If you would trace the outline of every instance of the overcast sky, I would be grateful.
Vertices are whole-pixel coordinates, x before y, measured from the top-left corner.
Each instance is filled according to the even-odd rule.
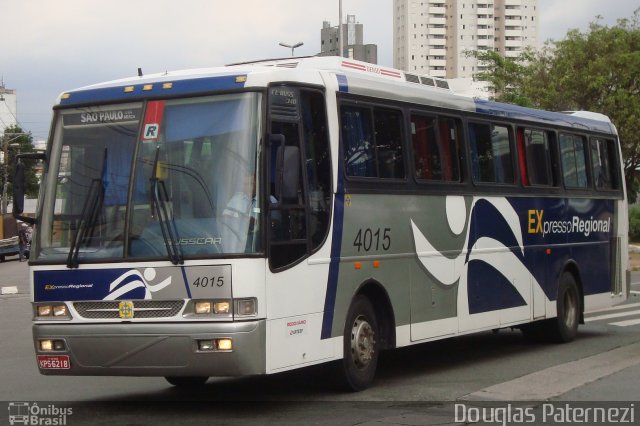
[[[214,66],[251,59],[289,56],[291,51],[279,46],[278,42],[304,42],[304,46],[295,50],[298,55],[311,55],[320,51],[320,30],[325,19],[336,25],[338,20],[338,1],[316,0],[105,0],[0,0],[0,73],[7,88],[18,90],[18,123],[40,140],[46,138],[51,117],[51,108],[59,92],[98,82],[134,75],[139,66],[146,73],[180,69]],[[562,39],[570,28],[585,29],[600,14],[603,24],[615,24],[618,18],[630,18],[640,5],[640,0],[538,0],[541,41]],[[392,0],[343,0],[343,13],[355,14],[358,21],[364,25],[364,42],[377,44],[380,65],[392,66]]]

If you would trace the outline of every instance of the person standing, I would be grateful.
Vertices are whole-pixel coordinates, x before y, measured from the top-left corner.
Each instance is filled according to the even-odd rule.
[[[25,254],[27,247],[29,243],[29,239],[27,229],[28,228],[26,224],[22,223],[19,228],[18,234],[19,240],[19,261],[22,262],[26,258]]]

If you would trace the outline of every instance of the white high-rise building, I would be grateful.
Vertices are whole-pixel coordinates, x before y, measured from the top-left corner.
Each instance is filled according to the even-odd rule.
[[[410,72],[446,78],[468,78],[480,70],[475,59],[464,55],[466,51],[492,49],[508,57],[517,57],[526,46],[536,47],[538,40],[538,21],[537,0],[394,0],[394,67]]]

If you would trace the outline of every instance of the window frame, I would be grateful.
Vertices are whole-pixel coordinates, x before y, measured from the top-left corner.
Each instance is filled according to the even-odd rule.
[[[408,156],[408,161],[410,164],[410,170],[413,182],[421,186],[427,185],[434,186],[442,185],[451,186],[456,186],[465,185],[467,175],[465,161],[466,146],[464,134],[464,126],[461,117],[440,113],[436,111],[430,111],[410,108],[408,111],[407,116],[408,135],[410,135],[407,141],[409,151]],[[443,121],[452,121],[455,125],[457,140],[455,157],[451,152],[451,159],[456,159],[458,166],[458,179],[456,180],[418,178],[416,174],[417,170],[416,165],[417,158],[413,140],[412,125],[414,116],[418,116],[422,118],[427,118],[434,119],[436,123],[435,134],[438,146],[440,149],[441,135],[439,124]]]
[[[592,176],[594,190],[600,193],[613,193],[621,191],[622,187],[621,183],[620,168],[618,149],[619,144],[616,143],[616,139],[610,137],[595,135],[589,135],[588,146],[592,175],[595,175],[594,163],[594,159],[592,155],[592,142],[601,141],[606,143],[609,150],[608,155],[609,153],[611,187],[610,188],[598,187],[595,176]]]
[[[406,108],[394,102],[390,102],[385,104],[377,102],[363,101],[358,99],[342,98],[338,97],[337,108],[339,139],[339,161],[343,176],[346,182],[360,183],[372,183],[398,186],[405,184],[409,181],[408,176],[410,172],[408,165],[408,151],[406,129],[407,118],[406,117]],[[342,107],[352,107],[361,108],[367,110],[371,120],[371,133],[374,139],[373,150],[375,154],[374,158],[377,176],[357,176],[348,174],[345,153],[346,143],[343,132],[343,118]],[[398,112],[400,119],[399,123],[400,139],[400,143],[402,150],[402,163],[404,175],[402,178],[388,178],[379,176],[378,149],[375,127],[375,109],[390,110]]]
[[[496,120],[484,120],[475,116],[469,116],[465,122],[464,130],[466,133],[466,148],[468,151],[468,161],[467,166],[469,174],[469,178],[474,187],[481,187],[514,188],[518,186],[520,182],[519,169],[514,153],[517,153],[515,144],[515,140],[513,127],[515,123],[507,123]],[[470,126],[474,124],[479,125],[489,125],[492,131],[495,126],[506,128],[508,132],[512,177],[512,182],[484,181],[476,181],[473,171],[473,159],[470,132]]]
[[[573,132],[563,129],[558,131],[558,146],[560,169],[560,174],[562,181],[562,185],[568,194],[579,192],[581,193],[593,191],[593,182],[591,170],[591,162],[589,141],[589,137],[583,133]],[[567,184],[565,172],[565,167],[562,150],[562,136],[570,136],[573,138],[580,138],[582,141],[585,154],[585,173],[587,181],[585,186],[572,186]],[[573,152],[575,155],[575,142]],[[577,177],[577,170],[576,173],[576,178]]]
[[[561,187],[560,182],[560,175],[558,168],[561,160],[558,156],[558,144],[556,132],[551,130],[529,125],[530,124],[518,124],[516,128],[516,138],[518,162],[518,172],[522,186],[525,190],[529,188],[548,189],[558,189]],[[547,176],[552,183],[547,184],[531,183],[531,177],[529,165],[529,156],[527,150],[527,140],[525,136],[527,131],[537,131],[544,134],[548,143],[546,159],[548,160],[547,165]],[[526,172],[527,184],[523,180],[523,164],[521,160],[524,159],[524,172]],[[522,131],[523,137],[521,148],[519,138]],[[520,151],[522,147],[525,151]]]

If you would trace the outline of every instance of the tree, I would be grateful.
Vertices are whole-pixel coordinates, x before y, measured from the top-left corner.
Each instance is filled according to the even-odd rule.
[[[504,58],[500,61],[493,59],[493,52],[484,56],[480,54],[475,55],[489,68],[486,72],[477,74],[475,78],[489,82],[496,90],[495,100],[556,111],[587,110],[602,113],[610,117],[617,129],[621,141],[629,200],[635,200],[639,185],[640,151],[640,59],[640,7],[631,19],[620,19],[615,26],[603,26],[596,21],[590,24],[589,30],[583,33],[576,29],[569,31],[563,40],[547,42],[543,49],[535,53],[530,51],[514,59]]]
[[[7,158],[3,167],[1,179],[4,186],[4,167],[8,167],[7,173],[8,181],[8,199],[12,199],[13,191],[12,183],[15,169],[15,165],[17,161],[15,157],[19,153],[34,152],[33,139],[30,133],[26,133],[20,126],[13,126],[5,129],[3,138],[0,138],[3,145],[7,145]],[[35,173],[35,164],[33,160],[26,160],[25,165],[25,181],[26,186],[25,191],[26,195],[33,197],[37,196],[39,189],[38,179]]]

